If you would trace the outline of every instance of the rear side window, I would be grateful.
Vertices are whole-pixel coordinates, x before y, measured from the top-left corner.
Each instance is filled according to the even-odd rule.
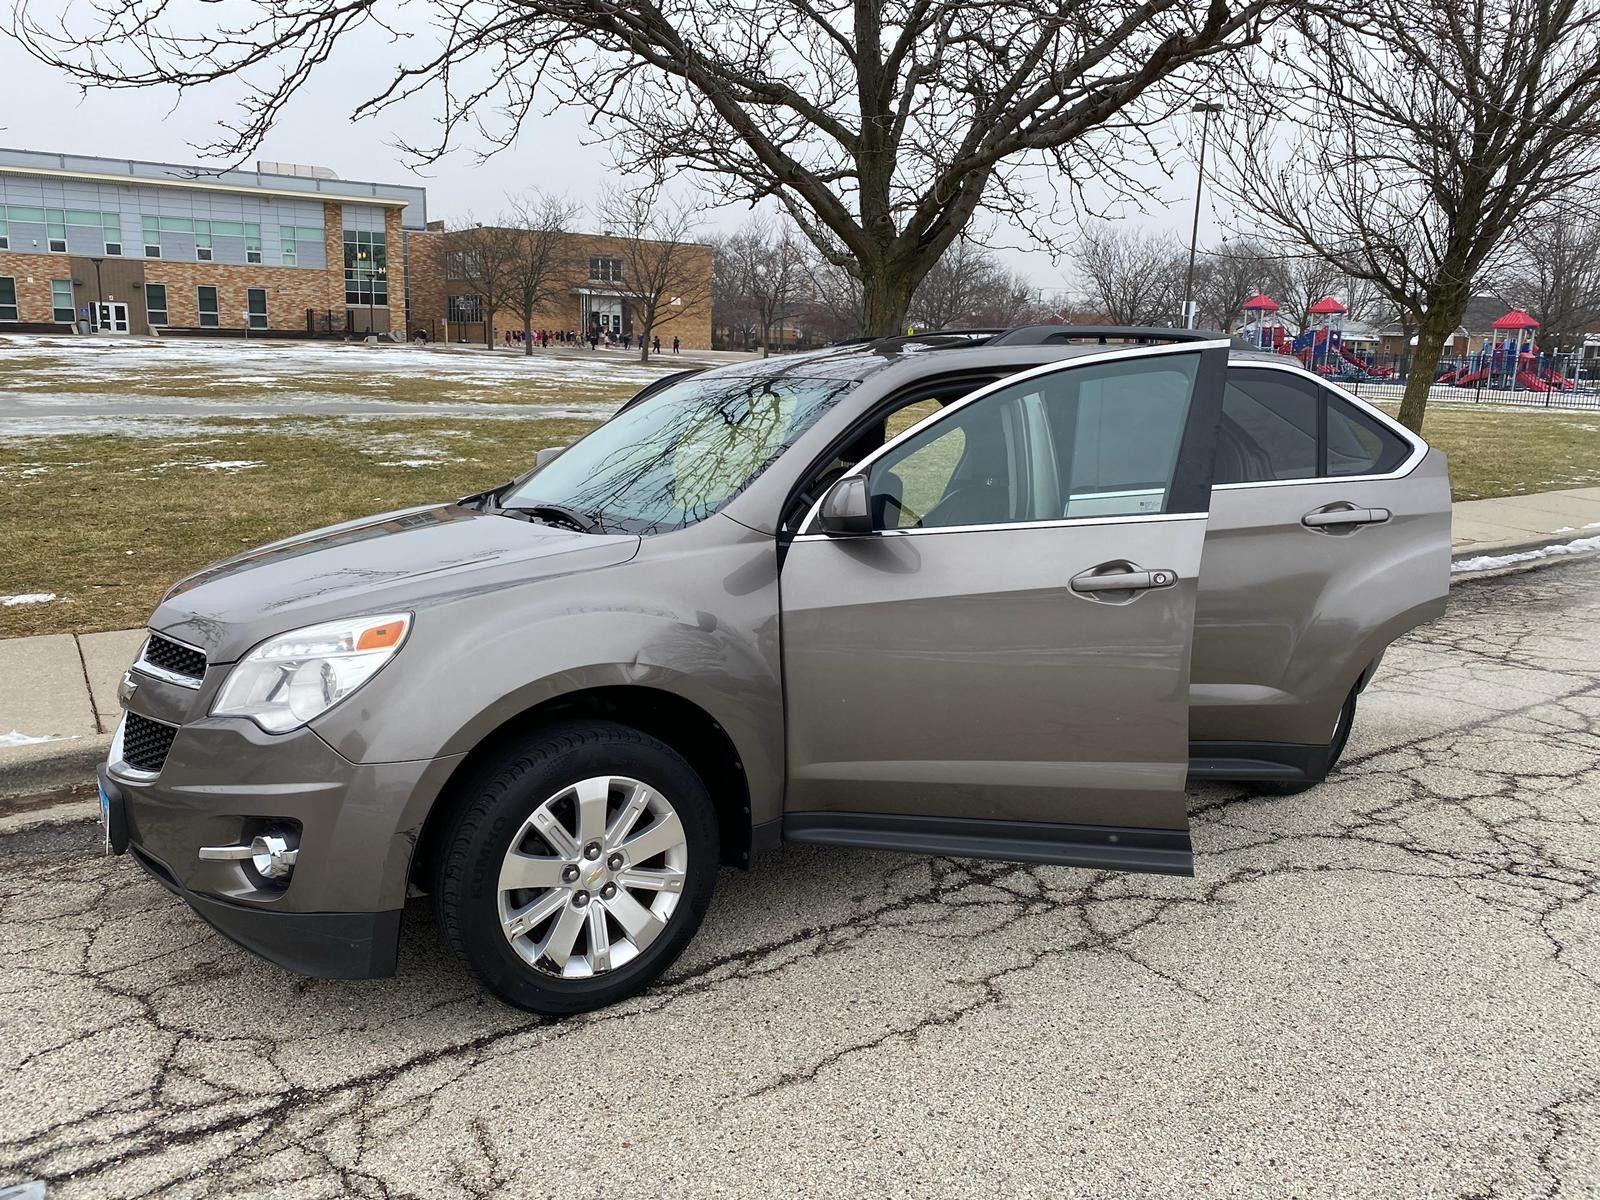
[[[1315,384],[1284,372],[1231,372],[1225,390],[1214,480],[1215,484],[1311,478],[1318,474],[1318,411],[1321,401]]]
[[[1409,442],[1331,390],[1308,379],[1277,370],[1230,369],[1218,439],[1214,481],[1215,485],[1385,474],[1395,471],[1411,454]]]
[[[1329,395],[1327,415],[1327,459],[1325,475],[1334,476],[1353,476],[1389,473],[1399,467],[1410,454],[1410,446],[1396,434],[1353,406],[1335,396]]]

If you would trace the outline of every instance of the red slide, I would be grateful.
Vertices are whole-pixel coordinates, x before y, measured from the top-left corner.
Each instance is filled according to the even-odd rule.
[[[1553,390],[1551,383],[1537,374],[1534,370],[1525,367],[1518,370],[1516,377],[1518,384],[1527,390],[1538,393],[1548,392]]]

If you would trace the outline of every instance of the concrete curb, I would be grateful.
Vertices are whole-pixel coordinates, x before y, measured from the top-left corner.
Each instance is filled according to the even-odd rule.
[[[1578,531],[1544,537],[1507,545],[1499,545],[1486,549],[1468,549],[1452,552],[1451,565],[1483,557],[1502,557],[1538,551],[1580,540],[1588,540],[1600,535],[1600,529],[1592,532]],[[1585,550],[1567,554],[1546,556],[1524,562],[1514,563],[1467,572],[1452,572],[1451,583],[1529,571],[1564,562],[1587,560],[1600,554],[1600,550]]]
[[[4,810],[6,800],[87,786],[94,782],[96,766],[106,758],[112,738],[110,734],[62,739],[7,749],[0,763],[0,810]]]

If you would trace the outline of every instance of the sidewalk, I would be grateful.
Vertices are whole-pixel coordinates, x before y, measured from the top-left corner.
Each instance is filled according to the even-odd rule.
[[[0,640],[0,796],[89,783],[94,763],[104,758],[120,710],[116,695],[119,679],[137,652],[145,633],[142,629],[77,635],[61,634]],[[1524,552],[1582,541],[1581,550],[1600,549],[1600,491],[1599,487],[1457,503],[1453,515],[1453,553],[1458,577],[1544,559]]]

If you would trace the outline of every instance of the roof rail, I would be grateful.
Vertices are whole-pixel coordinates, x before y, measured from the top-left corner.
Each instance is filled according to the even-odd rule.
[[[987,341],[989,346],[1024,346],[1058,344],[1088,341],[1104,345],[1119,344],[1146,344],[1168,342],[1197,342],[1228,338],[1226,333],[1202,330],[1141,326],[1119,326],[1029,325],[1009,329]]]

